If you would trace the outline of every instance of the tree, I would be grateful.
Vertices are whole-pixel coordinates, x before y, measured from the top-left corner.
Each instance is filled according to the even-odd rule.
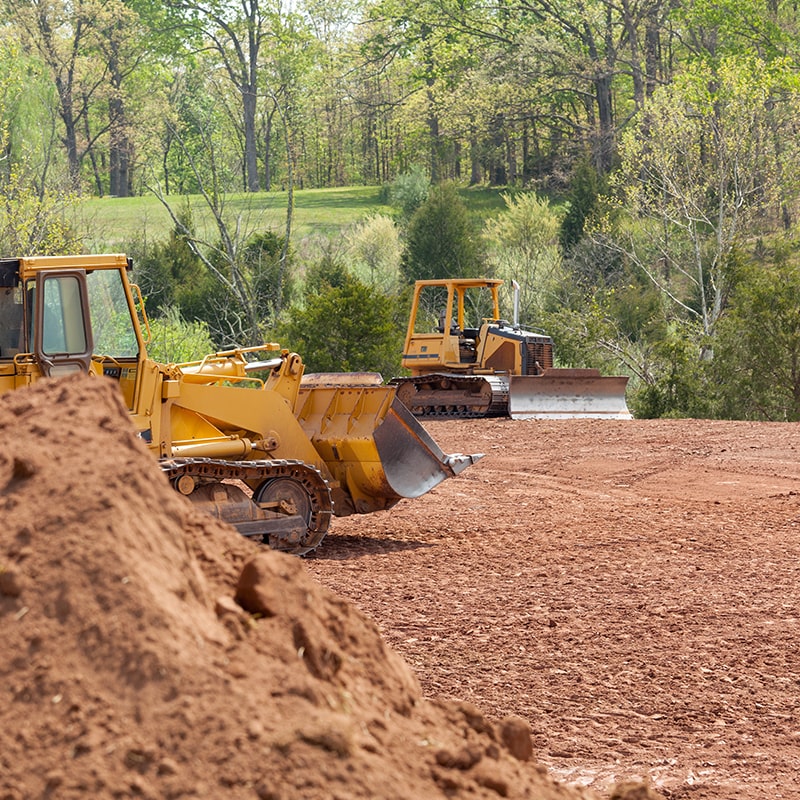
[[[406,234],[406,245],[401,267],[405,279],[410,282],[420,279],[459,277],[476,277],[484,275],[486,271],[481,244],[468,210],[461,199],[455,186],[448,183],[433,186],[427,199],[411,217]]]
[[[571,180],[567,200],[567,209],[561,223],[559,234],[559,241],[564,251],[568,251],[580,241],[584,234],[584,225],[594,212],[600,192],[600,180],[597,172],[588,160],[585,159],[579,162]]]
[[[145,55],[140,43],[145,33],[136,13],[123,2],[112,2],[106,0],[96,18],[97,29],[96,48],[101,56],[108,82],[107,88],[108,174],[108,192],[113,196],[128,197],[132,190],[132,178],[131,171],[134,159],[132,123],[128,107],[127,85],[131,76],[138,68]],[[98,194],[103,195],[102,184],[98,178]]]
[[[720,320],[713,364],[713,387],[718,403],[717,414],[727,418],[740,418],[776,421],[800,421],[800,308],[797,299],[800,294],[800,269],[794,259],[783,256],[774,267],[754,262],[743,267],[737,278],[728,311]]]
[[[546,198],[541,198],[534,192],[526,192],[516,195],[504,194],[507,210],[497,217],[487,221],[484,234],[492,249],[492,261],[496,266],[493,271],[508,282],[516,280],[520,287],[520,316],[530,324],[540,325],[545,309],[552,304],[562,278],[561,269],[561,253],[558,245],[559,215]]]
[[[272,108],[267,113],[269,121],[278,107],[286,125],[292,96],[286,91],[287,81],[291,82],[298,60],[295,56],[302,55],[309,42],[300,15],[286,13],[279,7],[272,7],[260,0],[244,0],[239,4],[232,4],[219,0],[167,0],[169,6],[182,16],[181,25],[189,37],[205,50],[215,78],[219,73],[236,94],[238,111],[231,114],[237,133],[241,136],[243,164],[242,169],[244,190],[255,193],[260,190],[258,133],[259,100],[266,98],[266,104]],[[273,59],[264,44],[269,41],[274,52]],[[268,82],[276,80],[279,86],[270,86]]]
[[[396,299],[358,280],[338,264],[326,262],[311,271],[303,305],[291,308],[286,320],[276,328],[279,340],[302,355],[308,371],[336,372],[349,371],[376,371],[388,376],[397,374],[400,367],[400,355],[402,348],[402,333],[395,320]]]
[[[247,191],[256,192],[259,188],[256,133],[256,115],[258,92],[258,72],[260,51],[267,36],[267,15],[259,0],[246,0],[238,7],[215,0],[171,0],[172,6],[184,15],[184,26],[206,46],[214,50],[226,75],[239,94],[242,127],[244,138],[244,161],[245,187]]]
[[[78,254],[82,251],[83,245],[80,237],[66,221],[67,211],[70,205],[76,202],[76,197],[49,190],[38,192],[22,165],[14,168],[0,186],[0,252],[15,256]]]
[[[398,211],[405,220],[409,219],[413,214],[426,199],[430,191],[430,180],[421,166],[413,164],[408,170],[398,175],[388,187],[388,202]]]
[[[41,174],[33,174],[29,166],[28,152],[20,150],[12,160],[9,153],[9,107],[15,106],[26,90],[26,73],[16,59],[17,47],[12,41],[0,39],[0,64],[4,66],[0,73],[0,153],[4,154],[0,181],[0,252],[15,256],[70,254],[81,252],[82,244],[80,238],[66,221],[67,209],[76,201],[73,196],[45,187]]]
[[[183,231],[188,230],[194,235],[194,224],[188,200],[176,213],[179,223],[173,227],[165,240],[153,242],[134,242],[127,248],[134,262],[134,278],[143,293],[147,314],[154,317],[162,313],[162,309],[174,308],[178,314],[190,321],[202,320],[213,302],[214,286],[201,261],[192,249]]]
[[[369,217],[354,227],[348,234],[348,241],[357,265],[362,268],[360,278],[371,286],[379,288],[389,295],[398,288],[400,262],[402,255],[402,248],[399,229],[389,217],[377,214]]]
[[[789,132],[798,124],[798,87],[788,61],[778,60],[770,64],[748,55],[721,59],[718,66],[707,62],[680,76],[669,86],[657,90],[639,124],[625,135],[621,169],[616,180],[625,221],[607,240],[641,269],[675,307],[700,322],[704,337],[711,336],[726,304],[729,288],[727,272],[736,248],[745,238],[773,225],[787,196],[796,196],[799,175],[797,143]]]
[[[99,9],[93,0],[78,0],[70,4],[40,0],[5,0],[7,7],[24,32],[27,44],[38,52],[48,69],[57,91],[58,113],[63,125],[62,139],[66,153],[73,190],[80,190],[80,168],[82,159],[90,142],[81,143],[82,127],[88,120],[91,105],[103,86],[104,74],[87,55],[94,37],[95,20]]]
[[[264,326],[280,313],[290,277],[290,246],[292,207],[291,191],[288,202],[285,234],[283,238],[260,233],[248,210],[230,211],[229,197],[221,183],[214,140],[206,139],[207,148],[203,162],[187,146],[179,132],[174,128],[174,135],[186,157],[207,208],[213,219],[216,237],[195,231],[190,220],[176,210],[157,182],[150,187],[172,219],[175,231],[205,268],[206,272],[203,288],[209,287],[209,293],[213,300],[207,313],[200,317],[209,322],[215,339],[226,346],[253,346],[262,342]],[[268,258],[263,257],[268,250],[272,250]]]

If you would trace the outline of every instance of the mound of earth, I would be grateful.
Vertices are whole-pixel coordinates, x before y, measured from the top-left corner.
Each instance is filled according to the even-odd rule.
[[[73,377],[6,394],[0,400],[0,636],[0,799],[38,798],[327,798],[588,798],[591,792],[558,785],[533,757],[529,724],[517,714],[491,719],[470,702],[424,698],[411,668],[383,641],[374,622],[309,576],[301,560],[257,548],[226,526],[199,513],[169,487],[148,451],[133,436],[122,401],[110,382]],[[617,797],[646,797],[648,789],[634,786],[615,789]]]

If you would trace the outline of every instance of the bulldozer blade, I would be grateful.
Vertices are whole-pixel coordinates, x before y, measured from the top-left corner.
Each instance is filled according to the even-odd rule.
[[[596,418],[601,419],[633,419],[626,403],[625,391],[628,380],[627,376],[601,376],[597,369],[551,369],[538,376],[512,376],[509,390],[509,416],[514,420],[541,419]]]
[[[464,455],[460,454],[445,454],[418,421],[398,399],[395,397],[380,426],[375,430],[374,438],[386,480],[395,493],[401,497],[415,498],[424,494],[447,478],[455,476],[467,467],[482,458],[483,454]]]

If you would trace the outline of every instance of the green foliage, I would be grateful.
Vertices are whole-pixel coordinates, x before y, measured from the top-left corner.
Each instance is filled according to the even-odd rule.
[[[432,279],[454,277],[476,277],[485,275],[486,269],[480,240],[469,212],[454,184],[448,183],[433,187],[427,199],[411,217],[406,234],[406,248],[403,256],[401,269],[406,281],[411,282],[420,279]]]
[[[193,58],[185,60],[185,69],[175,76],[170,87],[170,116],[160,123],[162,155],[161,171],[166,193],[171,193],[183,195],[200,192],[203,185],[211,185],[216,181],[233,182],[235,173],[228,169],[223,169],[223,175],[218,174],[225,163],[213,149],[223,146],[218,142],[225,139],[224,114],[209,92],[206,76],[210,70],[206,65]]]
[[[641,271],[637,271],[617,248],[609,246],[602,237],[592,235],[581,238],[564,256],[564,267],[570,293],[583,291],[591,294],[595,288],[603,289],[625,284],[630,280],[640,281],[642,275]]]
[[[190,247],[185,236],[174,227],[166,240],[149,244],[145,242],[133,242],[128,249],[134,260],[134,278],[143,292],[147,312],[151,316],[158,314],[160,309],[176,305],[188,320],[201,320],[210,294],[213,294],[213,283],[202,264]],[[186,202],[178,215],[179,219],[189,230],[193,229],[191,208]]]
[[[428,196],[430,189],[430,180],[422,167],[418,165],[413,165],[408,171],[400,174],[388,186],[388,191],[384,193],[384,200],[399,211],[403,217],[410,218],[413,214],[424,202]]]
[[[397,301],[354,277],[336,263],[328,262],[311,271],[303,306],[296,305],[289,310],[286,321],[276,327],[275,333],[281,342],[302,355],[308,372],[376,371],[388,377],[399,373],[402,335],[395,319]]]
[[[619,297],[615,290],[598,291],[592,296],[580,299],[574,297],[566,298],[563,306],[551,308],[542,318],[543,329],[554,339],[557,365],[563,367],[595,367],[605,374],[632,374],[646,377],[649,357],[649,342],[641,335],[641,330],[628,331],[618,317]],[[653,326],[658,324],[643,311],[641,325]],[[629,287],[629,293],[634,294],[637,288]]]
[[[292,290],[291,269],[291,249],[287,255],[287,264],[280,262],[285,239],[271,231],[253,234],[245,244],[241,256],[245,271],[252,283],[252,290],[263,313],[264,319],[269,320],[290,300]]]
[[[640,122],[623,136],[621,168],[614,182],[620,193],[620,212],[615,225],[607,227],[608,241],[642,270],[672,304],[675,313],[700,320],[705,336],[713,335],[715,324],[724,310],[729,284],[727,273],[736,250],[744,238],[774,225],[787,201],[797,195],[800,154],[795,137],[781,139],[774,131],[799,123],[797,80],[787,61],[765,62],[746,53],[702,62],[655,92]]]
[[[70,201],[69,195],[49,190],[37,193],[23,165],[15,165],[1,185],[2,199],[0,206],[0,252],[15,256],[76,254],[82,252],[82,242],[65,218],[65,209]]]
[[[760,0],[694,0],[690,3],[676,3],[672,8],[671,18],[687,33],[682,40],[691,57],[706,60],[716,60],[730,56],[756,51],[772,57],[785,53],[791,41],[791,29],[780,30],[771,3],[764,3]],[[780,5],[776,3],[774,7],[776,12]]]
[[[697,347],[698,332],[696,327],[685,324],[672,323],[666,327],[663,336],[650,347],[647,380],[636,386],[628,394],[628,406],[636,418],[675,417],[707,417],[710,410],[710,398],[708,392],[707,363],[703,358],[703,351]]]
[[[148,353],[151,358],[162,363],[181,363],[200,360],[206,355],[215,351],[206,323],[197,321],[188,321],[182,317],[178,308],[172,306],[164,309],[160,315],[150,319],[151,340],[148,346]]]
[[[134,245],[135,277],[145,296],[148,313],[152,316],[160,313],[160,309],[175,305],[186,320],[206,323],[217,348],[248,344],[259,344],[264,329],[290,299],[292,287],[291,250],[282,264],[283,238],[270,231],[255,233],[233,251],[235,258],[230,262],[224,247],[210,248],[206,260],[198,255],[191,208],[187,203],[176,215],[176,225],[165,242]]]
[[[738,275],[728,311],[720,320],[712,365],[718,416],[729,418],[799,421],[800,416],[800,269],[795,257],[771,267],[756,263],[744,266]]]
[[[588,159],[584,159],[578,165],[572,177],[567,198],[567,211],[562,220],[559,232],[559,240],[563,249],[567,251],[574,247],[583,237],[586,220],[590,217],[596,206],[601,188],[600,178],[597,172]]]
[[[399,229],[392,219],[384,215],[374,214],[352,228],[347,235],[349,246],[354,258],[354,272],[365,282],[386,292],[395,291],[399,283],[399,271],[402,252]]]
[[[484,228],[484,237],[489,247],[491,271],[509,284],[505,287],[510,295],[510,281],[516,280],[520,287],[520,321],[538,324],[548,305],[552,305],[562,278],[560,250],[558,246],[559,213],[546,198],[541,198],[534,192],[523,192],[515,195],[507,194],[503,195],[507,207],[505,212],[486,221]],[[506,316],[511,317],[511,307]]]

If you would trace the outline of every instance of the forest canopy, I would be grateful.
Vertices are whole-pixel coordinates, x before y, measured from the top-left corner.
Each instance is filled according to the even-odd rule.
[[[198,0],[3,0],[7,14],[0,43],[0,179],[4,195],[0,231],[5,254],[77,251],[84,235],[62,211],[82,198],[157,195],[173,224],[169,239],[129,241],[150,313],[174,328],[185,324],[218,347],[252,344],[277,333],[295,339],[312,368],[317,353],[327,368],[398,370],[409,280],[458,270],[516,280],[522,287],[522,322],[553,334],[562,366],[592,366],[632,376],[629,402],[639,415],[718,415],[776,419],[800,419],[800,364],[795,361],[800,328],[793,292],[796,274],[800,106],[798,9],[781,0],[582,0],[362,0],[306,0],[297,4]],[[308,188],[378,186],[392,213],[366,215],[338,233],[300,241],[293,231],[293,194]],[[266,227],[231,210],[231,194],[285,193],[285,218]],[[317,316],[346,301],[348,325],[375,335],[367,348],[341,330],[322,341]],[[463,199],[466,186],[503,187],[505,207],[488,215]],[[201,196],[213,221],[212,233],[199,231],[181,195]]]

